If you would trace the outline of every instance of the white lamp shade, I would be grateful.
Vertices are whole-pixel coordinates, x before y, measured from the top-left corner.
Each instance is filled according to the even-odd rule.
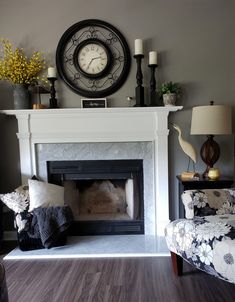
[[[211,105],[207,106],[202,106],[194,107],[192,111],[191,130],[191,134],[196,135],[223,135],[232,134],[232,122],[231,107],[223,105]]]

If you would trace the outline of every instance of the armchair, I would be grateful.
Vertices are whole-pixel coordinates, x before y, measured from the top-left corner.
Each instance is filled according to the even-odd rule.
[[[168,247],[171,253],[173,268],[176,275],[181,275],[183,271],[183,260],[185,260],[195,267],[214,276],[229,282],[235,283],[235,189],[208,189],[206,190],[190,190],[184,191],[181,197],[185,208],[186,218],[173,221],[166,226],[165,231],[165,236]]]

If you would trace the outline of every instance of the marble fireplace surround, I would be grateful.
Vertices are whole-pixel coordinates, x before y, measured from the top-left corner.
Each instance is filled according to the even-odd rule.
[[[142,158],[144,165],[144,190],[145,234],[162,236],[165,225],[169,222],[168,185],[168,114],[183,108],[179,106],[173,106],[171,107],[138,107],[85,109],[77,108],[52,109],[36,110],[4,110],[2,113],[15,116],[18,122],[18,131],[17,136],[19,140],[21,173],[22,183],[26,183],[28,178],[35,174],[46,178],[44,164],[42,160],[63,160],[71,159],[66,152],[66,150],[74,150],[68,153],[74,154],[77,146],[82,150],[85,158],[78,157],[79,160],[85,159],[111,159]],[[86,149],[92,150],[89,154],[85,151]],[[47,154],[49,149],[53,156]],[[96,154],[96,158],[92,157],[92,154]],[[105,150],[105,156],[101,157]]]

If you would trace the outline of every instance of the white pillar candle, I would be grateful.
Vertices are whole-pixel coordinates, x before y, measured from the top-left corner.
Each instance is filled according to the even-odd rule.
[[[135,55],[143,55],[143,40],[141,39],[136,39],[135,42]]]
[[[56,78],[57,74],[56,72],[56,68],[52,67],[49,67],[48,70],[47,78]]]
[[[149,52],[149,65],[157,65],[157,52],[156,51],[153,51]]]

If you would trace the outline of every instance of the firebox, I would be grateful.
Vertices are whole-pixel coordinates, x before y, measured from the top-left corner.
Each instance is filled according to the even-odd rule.
[[[134,160],[89,160],[55,161],[47,161],[47,168],[48,182],[64,186],[65,190],[65,202],[71,207],[74,217],[74,222],[69,231],[69,235],[97,235],[120,234],[144,234],[144,213],[143,170],[143,160]]]

